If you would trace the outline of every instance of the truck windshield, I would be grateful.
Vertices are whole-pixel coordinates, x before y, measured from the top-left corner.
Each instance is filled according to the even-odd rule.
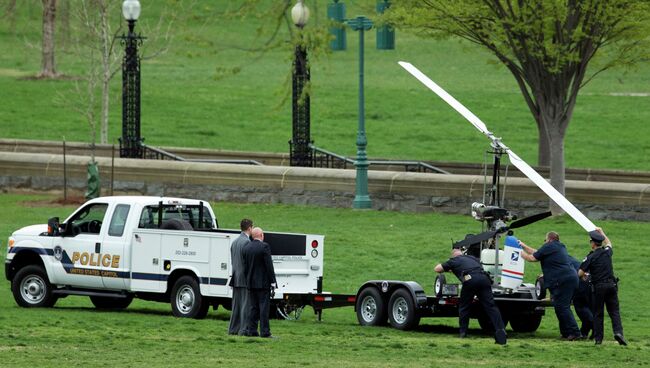
[[[162,221],[173,219],[176,219],[186,221],[191,224],[194,229],[208,229],[213,227],[211,214],[204,206],[203,208],[202,223],[199,224],[200,210],[200,205],[162,205]],[[159,205],[152,205],[144,208],[140,217],[139,228],[159,228]]]

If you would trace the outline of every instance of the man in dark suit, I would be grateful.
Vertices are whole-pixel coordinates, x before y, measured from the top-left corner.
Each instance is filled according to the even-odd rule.
[[[247,335],[252,336],[258,336],[258,320],[259,322],[259,336],[268,338],[272,337],[269,324],[269,318],[270,296],[271,288],[277,286],[270,248],[270,246],[264,242],[264,234],[261,228],[257,227],[252,229],[252,236],[254,240],[244,246],[242,252],[244,267],[246,278],[248,294],[248,305],[247,318],[248,322]]]
[[[245,335],[247,326],[246,312],[248,308],[247,297],[247,285],[245,272],[243,263],[242,250],[245,245],[249,243],[252,230],[253,222],[248,219],[242,219],[240,226],[241,232],[240,236],[233,240],[231,247],[231,262],[232,272],[230,285],[233,289],[231,315],[230,323],[228,333],[231,335]]]

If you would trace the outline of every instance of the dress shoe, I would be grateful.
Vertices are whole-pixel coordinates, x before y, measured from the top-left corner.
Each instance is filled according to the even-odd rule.
[[[619,344],[625,346],[629,345],[628,344],[626,340],[622,334],[616,333],[618,334],[614,334],[614,337]]]
[[[571,341],[573,341],[581,339],[581,336],[571,335],[570,335],[566,337],[566,340]]]
[[[262,335],[259,337],[264,338],[273,339],[277,339],[278,337],[274,335]]]

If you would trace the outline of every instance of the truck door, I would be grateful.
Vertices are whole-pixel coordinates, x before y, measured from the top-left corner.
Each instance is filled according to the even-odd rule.
[[[125,279],[129,278],[130,264],[129,259],[125,259],[127,255],[125,251],[130,231],[127,231],[126,226],[131,210],[131,205],[127,204],[116,204],[110,217],[110,221],[106,232],[102,233],[103,241],[100,246],[102,283],[105,288],[122,290],[127,288]]]
[[[64,269],[65,273],[61,279],[62,284],[81,287],[103,288],[101,273],[101,259],[100,255],[101,241],[101,235],[108,207],[107,203],[91,203],[81,208],[67,221],[64,235],[61,239],[60,245],[62,249],[61,264]]]

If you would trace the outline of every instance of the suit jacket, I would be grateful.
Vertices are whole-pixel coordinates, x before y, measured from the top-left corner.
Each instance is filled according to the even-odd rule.
[[[266,289],[270,288],[272,283],[276,283],[275,273],[271,256],[270,246],[266,243],[258,240],[253,240],[243,247],[242,252],[247,284],[247,289]]]
[[[231,257],[232,273],[230,282],[230,286],[235,287],[246,287],[247,285],[246,276],[244,270],[244,264],[243,260],[242,251],[243,247],[251,241],[246,233],[242,232],[239,237],[238,237],[232,242],[230,251],[231,253]]]

